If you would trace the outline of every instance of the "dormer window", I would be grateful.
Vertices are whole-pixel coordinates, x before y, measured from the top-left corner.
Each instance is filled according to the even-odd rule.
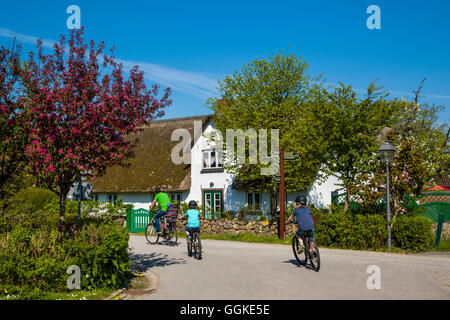
[[[205,169],[213,169],[222,168],[222,159],[219,158],[218,153],[214,150],[203,150],[202,153],[202,168]]]

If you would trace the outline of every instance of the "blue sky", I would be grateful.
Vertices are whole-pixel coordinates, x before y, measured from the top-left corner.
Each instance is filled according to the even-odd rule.
[[[211,1],[73,1],[23,1],[3,2],[0,11],[0,45],[10,46],[14,34],[24,42],[24,52],[33,49],[35,38],[57,41],[60,34],[68,35],[66,10],[69,5],[78,5],[81,10],[81,23],[85,28],[86,40],[105,41],[107,48],[116,47],[115,56],[127,65],[138,64],[146,73],[147,79],[173,88],[173,103],[166,111],[166,118],[206,114],[211,112],[204,105],[206,98],[217,95],[216,82],[257,58],[263,58],[289,47],[290,51],[302,57],[310,63],[310,74],[315,75],[323,74],[328,83],[335,84],[341,81],[363,90],[374,79],[394,96],[412,98],[412,90],[416,89],[423,78],[427,79],[424,84],[422,101],[446,106],[446,110],[440,114],[440,122],[450,122],[450,25],[448,21],[450,1],[381,1],[377,0],[341,1],[324,0],[320,1]],[[369,30],[365,22],[370,15],[365,11],[369,5],[378,5],[381,10],[381,30]]]

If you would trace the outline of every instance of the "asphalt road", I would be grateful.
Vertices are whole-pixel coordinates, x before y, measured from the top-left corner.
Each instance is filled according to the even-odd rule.
[[[178,246],[170,247],[162,243],[154,245],[148,244],[144,236],[130,236],[131,259],[135,262],[135,269],[141,272],[151,271],[159,278],[157,291],[135,298],[155,300],[159,299],[230,300],[319,299],[446,299],[450,299],[450,254],[399,254],[330,249],[320,249],[321,261],[321,268],[319,272],[297,265],[290,246],[273,244],[264,244],[210,240],[202,240],[203,248],[203,260],[196,260],[187,256],[187,247],[185,239],[179,239]],[[368,266],[379,266],[380,289],[368,289],[368,279],[372,277],[369,284],[376,284],[373,273],[368,273]]]

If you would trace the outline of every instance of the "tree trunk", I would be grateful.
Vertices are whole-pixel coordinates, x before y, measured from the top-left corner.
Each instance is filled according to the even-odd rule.
[[[350,202],[350,194],[348,190],[348,188],[346,185],[346,199],[344,207],[344,212],[347,212],[349,208]]]
[[[64,233],[65,229],[65,217],[66,205],[67,195],[69,190],[64,189],[60,189],[60,194],[59,192],[60,198],[60,210],[59,229],[61,233]]]

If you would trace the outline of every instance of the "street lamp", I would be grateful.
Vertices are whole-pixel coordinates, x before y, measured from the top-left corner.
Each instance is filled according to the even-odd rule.
[[[391,214],[390,209],[390,202],[389,179],[389,163],[393,162],[394,158],[395,150],[393,146],[387,141],[385,141],[381,146],[379,149],[380,156],[381,160],[381,162],[386,164],[387,180],[387,185],[386,183],[387,188],[386,192],[387,208],[388,233],[388,249],[391,249],[391,229],[390,218]]]

